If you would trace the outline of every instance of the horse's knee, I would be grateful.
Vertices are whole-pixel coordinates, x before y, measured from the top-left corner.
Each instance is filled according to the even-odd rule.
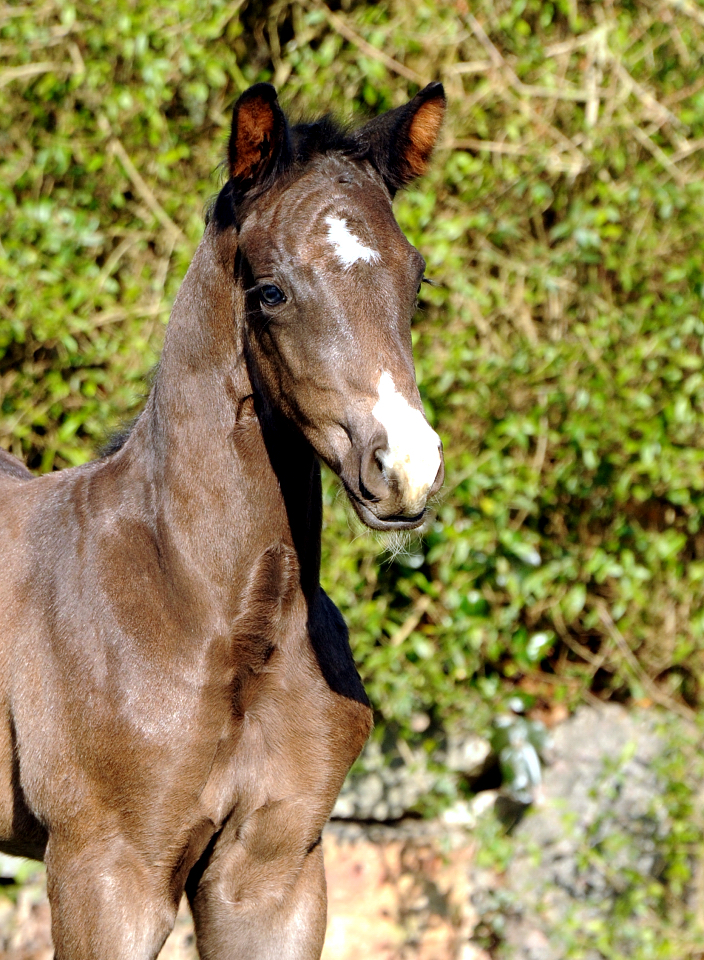
[[[135,960],[150,960],[157,956],[175,921],[176,906],[167,895],[161,895],[147,871],[127,845],[118,839],[80,848],[78,853],[49,842],[46,858],[47,868],[47,888],[52,912],[52,934],[57,960],[103,960],[107,957]]]
[[[252,897],[259,901],[284,896],[288,887],[295,883],[297,877],[310,853],[317,845],[324,820],[312,814],[307,804],[302,801],[283,800],[264,804],[233,829],[226,829],[220,837],[204,879],[213,883],[226,886],[228,899],[233,902],[243,902]]]
[[[282,801],[261,807],[236,830],[224,831],[215,847],[205,870],[187,885],[195,921],[201,957],[208,958],[224,955],[253,959],[276,956],[278,960],[317,960],[322,950],[325,932],[327,903],[322,853],[316,819],[305,816],[295,801]]]

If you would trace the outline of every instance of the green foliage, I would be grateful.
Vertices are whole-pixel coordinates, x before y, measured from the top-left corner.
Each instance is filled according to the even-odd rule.
[[[333,110],[353,119],[398,105],[430,78],[444,80],[450,115],[430,175],[397,199],[397,216],[441,286],[425,289],[414,332],[421,394],[446,446],[447,482],[428,535],[379,560],[371,537],[359,537],[332,479],[326,478],[325,584],[349,621],[360,668],[377,710],[409,734],[416,714],[483,725],[510,685],[531,705],[575,700],[584,692],[698,705],[704,635],[704,364],[704,190],[700,163],[704,124],[704,8],[699,4],[600,4],[522,0],[344,2],[337,13],[315,3],[179,0],[166,6],[115,0],[109,6],[53,0],[36,8],[6,6],[0,15],[0,139],[0,441],[39,471],[64,467],[90,458],[107,432],[139,409],[148,371],[157,358],[169,307],[201,233],[203,206],[215,191],[232,99],[253,80],[272,79],[298,115]]]

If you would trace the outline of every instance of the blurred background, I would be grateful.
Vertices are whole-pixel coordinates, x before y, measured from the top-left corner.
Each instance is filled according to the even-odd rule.
[[[520,807],[539,797],[551,729],[605,703],[643,719],[644,741],[662,743],[655,796],[657,866],[627,862],[609,902],[610,920],[579,919],[555,957],[695,957],[704,927],[701,731],[704,599],[704,6],[701,0],[378,0],[275,0],[173,0],[169,3],[36,1],[0,5],[0,442],[38,473],[84,463],[143,402],[173,299],[203,230],[203,210],[220,185],[232,102],[251,82],[270,80],[294,119],[331,112],[353,123],[400,104],[432,79],[444,82],[450,108],[429,175],[396,198],[398,223],[429,263],[414,328],[418,380],[429,419],[444,440],[447,474],[434,525],[424,538],[383,542],[360,530],[329,472],[325,477],[324,586],[348,619],[356,660],[378,718],[373,738],[337,808],[336,819],[380,824],[410,815],[469,826],[495,876],[505,876],[513,851],[504,825],[476,821],[475,797],[492,790]],[[496,902],[465,936],[489,957],[511,956]],[[633,763],[640,734],[627,733],[611,762]],[[5,866],[7,901],[16,903],[22,877]],[[602,839],[591,839],[579,856],[604,855]],[[599,724],[578,727],[582,744]]]

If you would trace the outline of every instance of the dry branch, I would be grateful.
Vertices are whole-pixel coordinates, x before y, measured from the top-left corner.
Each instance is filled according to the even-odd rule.
[[[447,148],[452,149],[472,150],[511,155],[530,155],[534,153],[535,149],[523,144],[499,141],[490,141],[473,138],[463,138],[449,141],[443,145]]]
[[[327,20],[334,30],[364,53],[383,64],[387,69],[423,87],[429,81],[414,70],[405,66],[372,45],[352,29],[338,14],[334,13],[324,4],[312,3],[312,8],[322,11]]]
[[[698,7],[690,0],[664,0],[665,3],[676,11],[681,12],[693,19],[704,27],[704,10]]]
[[[696,713],[685,705],[675,700],[659,689],[650,677],[646,674],[638,660],[603,604],[599,603],[597,607],[599,618],[622,655],[625,662],[636,679],[642,686],[650,698],[688,721],[692,722],[696,721]]]
[[[404,622],[394,633],[389,640],[389,644],[394,647],[400,646],[410,635],[414,631],[429,608],[432,602],[431,596],[423,593],[414,604],[413,609]]]
[[[168,215],[134,165],[121,142],[118,138],[112,137],[108,144],[108,149],[118,157],[126,173],[137,191],[156,218],[175,240],[184,243],[188,243],[187,237]]]
[[[51,62],[36,62],[14,67],[8,67],[0,73],[0,88],[15,80],[33,77],[52,72],[60,73],[65,72],[70,74],[75,72],[75,64]]]
[[[654,143],[649,136],[634,123],[632,121],[628,126],[633,136],[641,145],[647,149],[658,162],[673,178],[678,185],[682,187],[689,183],[689,178],[684,174],[658,145]]]

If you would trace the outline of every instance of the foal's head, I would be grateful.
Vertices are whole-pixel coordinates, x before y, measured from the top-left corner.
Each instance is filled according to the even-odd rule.
[[[246,289],[245,346],[252,379],[268,404],[297,425],[315,450],[341,478],[360,519],[375,529],[413,528],[423,523],[428,497],[439,489],[444,475],[440,440],[425,419],[415,380],[410,325],[426,263],[404,236],[393,215],[391,201],[397,189],[424,173],[443,118],[446,99],[440,83],[430,84],[405,106],[389,112],[351,133],[340,132],[329,120],[289,127],[270,84],[259,84],[249,89],[235,106],[229,150],[230,179],[218,199],[215,218],[238,229],[241,278]]]

